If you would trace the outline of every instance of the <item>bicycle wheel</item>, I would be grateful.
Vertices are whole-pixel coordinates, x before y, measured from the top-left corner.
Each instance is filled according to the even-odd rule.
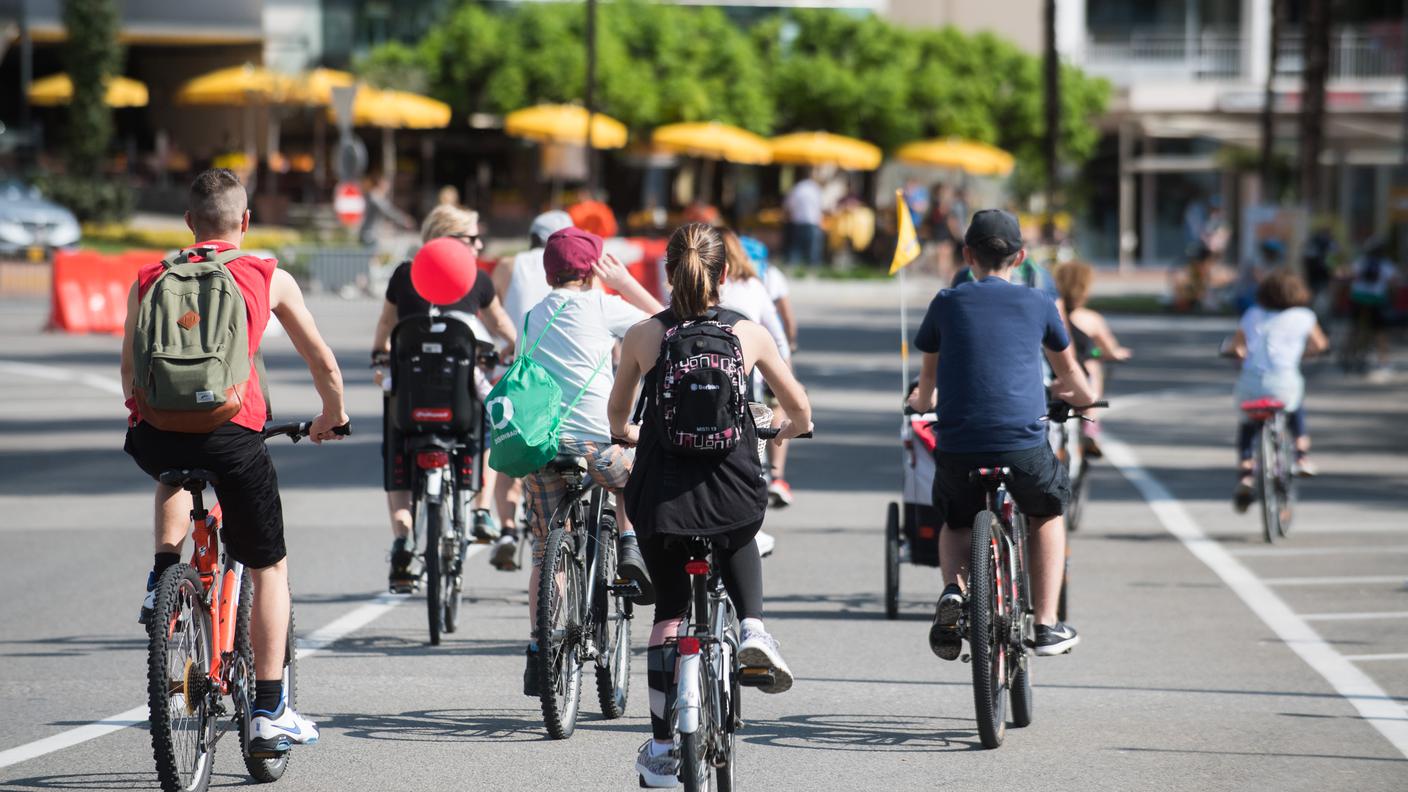
[[[1297,496],[1297,479],[1295,475],[1295,441],[1283,420],[1281,424],[1279,453],[1278,458],[1277,483],[1280,502],[1277,525],[1279,537],[1284,538],[1288,536],[1294,517],[1294,509]]]
[[[444,513],[443,505],[427,501],[423,504],[425,517],[424,546],[427,613],[431,645],[439,645],[441,639],[443,612],[442,592],[443,588],[441,548],[442,524]]]
[[[598,561],[595,588],[596,593],[593,611],[599,653],[595,674],[599,702],[603,716],[608,719],[620,718],[624,713],[629,692],[631,657],[631,623],[628,602],[625,597],[613,595],[608,588],[617,579],[617,552],[615,527],[604,517],[598,536]]]
[[[442,582],[440,590],[443,597],[442,610],[442,625],[444,633],[453,633],[457,630],[462,602],[463,561],[468,544],[463,523],[451,519],[446,526],[448,530],[442,535],[442,548],[440,553],[442,572]],[[452,490],[450,503],[458,495]]]
[[[681,761],[680,776],[685,792],[707,792],[712,789],[712,774],[713,766],[710,746],[718,727],[712,708],[717,686],[707,668],[711,659],[705,656],[697,666],[701,675],[699,682],[701,699],[699,711],[699,721],[694,732],[681,735],[680,755]]]
[[[1006,678],[1007,647],[1009,638],[1007,604],[997,582],[1000,577],[1002,551],[993,531],[994,513],[982,510],[976,517],[973,525],[969,590],[969,635],[975,706],[980,739],[983,746],[990,749],[1000,747],[1005,735],[1005,702],[1002,689]]]
[[[211,628],[203,600],[203,587],[197,571],[184,563],[165,569],[156,586],[154,613],[148,629],[148,684],[150,736],[160,784],[164,792],[201,792],[208,787],[212,770],[216,724],[209,673],[211,662]]]
[[[548,535],[540,575],[536,621],[541,709],[549,735],[556,739],[566,739],[572,735],[579,708],[582,672],[583,598],[584,578],[576,551],[575,537],[566,524],[559,524]]]
[[[900,575],[899,548],[900,534],[900,518],[899,503],[892,502],[888,505],[885,532],[885,615],[887,619],[896,619],[898,615]]]
[[[721,681],[711,680],[719,695],[711,720],[715,725],[715,750],[714,763],[715,784],[719,792],[732,792],[735,788],[737,721],[734,716],[739,693],[736,670],[728,668],[729,660],[725,656],[722,666],[729,679],[727,684]]]
[[[1021,620],[1021,630],[1008,632],[1015,636],[1008,654],[1009,692],[1011,711],[1010,723],[1014,727],[1029,726],[1033,718],[1034,705],[1030,680],[1030,656],[1027,650],[1028,641],[1034,642],[1035,636],[1027,632],[1029,623],[1025,616],[1033,611],[1030,577],[1027,525],[1025,516],[1017,512],[1014,518],[1014,531],[1017,572],[1009,587],[1013,616]],[[1064,621],[1065,617],[1067,583],[1069,566],[1069,544],[1067,544],[1066,564],[1067,576],[1063,580],[1058,607],[1058,619]]]
[[[1279,523],[1281,508],[1276,469],[1277,465],[1277,446],[1274,429],[1271,422],[1264,422],[1259,431],[1259,438],[1254,465],[1258,469],[1256,487],[1261,509],[1264,537],[1267,543],[1275,544],[1283,535]]]
[[[291,752],[284,752],[274,757],[253,755],[249,752],[248,740],[252,717],[255,684],[254,655],[250,630],[254,591],[250,572],[246,569],[243,575],[236,625],[235,641],[237,669],[234,693],[236,718],[245,766],[251,777],[260,783],[269,783],[279,780],[286,771]],[[296,707],[297,689],[296,656],[293,613],[290,609],[283,668],[283,686],[288,707]]]

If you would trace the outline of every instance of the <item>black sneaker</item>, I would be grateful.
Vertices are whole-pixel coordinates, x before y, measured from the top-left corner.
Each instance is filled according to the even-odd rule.
[[[1069,653],[1080,641],[1079,635],[1074,628],[1062,622],[1051,625],[1045,625],[1037,624],[1036,629],[1036,638],[1035,655],[1040,656],[1051,656]]]
[[[530,646],[526,650],[526,664],[523,681],[523,692],[525,696],[539,698],[539,680],[537,652]]]
[[[404,537],[397,537],[393,542],[390,557],[390,569],[388,577],[388,589],[394,593],[411,593],[417,588],[420,576],[416,568],[416,559],[414,553],[407,549],[408,539]]]
[[[960,653],[962,640],[959,628],[959,622],[964,608],[964,598],[960,588],[955,584],[949,584],[942,593],[937,603],[935,617],[929,633],[929,645],[934,654],[941,659],[951,661],[957,659]]]
[[[1234,491],[1233,498],[1234,510],[1239,514],[1246,513],[1254,500],[1254,492],[1250,476],[1239,481]]]
[[[149,626],[153,618],[155,601],[155,589],[158,578],[154,570],[150,572],[147,580],[144,599],[139,614],[138,623],[145,626]]]
[[[634,534],[627,534],[620,537],[618,545],[618,556],[617,573],[619,577],[636,583],[640,591],[640,595],[632,599],[633,604],[645,606],[655,603],[655,592]]]

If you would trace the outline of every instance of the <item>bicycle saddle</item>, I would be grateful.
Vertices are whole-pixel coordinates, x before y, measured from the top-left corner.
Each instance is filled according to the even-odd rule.
[[[564,453],[560,453],[546,464],[545,468],[561,473],[568,473],[572,472],[583,473],[587,472],[587,463],[585,457]]]
[[[159,477],[160,482],[166,485],[183,489],[203,489],[208,484],[212,486],[218,484],[219,479],[218,475],[210,471],[201,469],[176,469],[162,472]]]

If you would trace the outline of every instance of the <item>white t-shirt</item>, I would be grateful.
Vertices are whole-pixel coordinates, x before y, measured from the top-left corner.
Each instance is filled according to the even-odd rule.
[[[1270,311],[1254,305],[1242,317],[1239,323],[1247,344],[1247,357],[1242,370],[1263,373],[1277,373],[1298,370],[1308,337],[1317,323],[1316,315],[1309,308],[1297,307],[1279,311]]]
[[[546,280],[544,268],[544,251],[541,247],[518,253],[512,261],[511,279],[503,301],[503,306],[516,331],[522,328],[524,317],[530,309],[543,300],[551,290]]]
[[[586,391],[562,424],[561,436],[601,443],[611,442],[606,403],[613,385],[612,354],[614,343],[623,337],[631,326],[647,318],[646,314],[619,297],[597,290],[582,292],[555,288],[528,312],[527,332],[519,347],[525,354],[541,334],[541,340],[531,357],[555,378],[562,390],[564,406],[571,403],[586,386]],[[565,302],[563,309],[544,334],[548,321]],[[599,364],[601,369],[592,377]]]
[[[763,280],[771,300],[775,302],[790,295],[790,286],[785,273],[775,266],[768,266],[763,275]]]
[[[784,201],[784,206],[789,222],[800,224],[821,225],[823,211],[821,187],[814,180],[807,178],[796,183]]]
[[[719,303],[721,307],[733,310],[767,329],[775,342],[784,360],[790,358],[790,348],[773,300],[765,284],[756,277],[744,281],[728,280],[721,286]]]

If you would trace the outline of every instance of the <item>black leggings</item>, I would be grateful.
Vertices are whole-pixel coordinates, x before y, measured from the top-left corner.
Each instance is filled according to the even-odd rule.
[[[712,537],[715,541],[714,559],[722,566],[720,570],[724,584],[740,618],[762,618],[762,565],[755,537],[763,523],[759,522]],[[656,591],[655,623],[688,616],[692,594],[689,575],[685,571],[685,565],[690,559],[685,542],[670,542],[671,536],[655,533],[643,541],[640,548]]]
[[[1262,424],[1258,422],[1243,421],[1239,425],[1237,442],[1240,461],[1247,461],[1253,459],[1253,445],[1259,434]],[[1286,414],[1287,426],[1293,438],[1297,439],[1306,434],[1306,428],[1305,409],[1303,405],[1296,410]]]

